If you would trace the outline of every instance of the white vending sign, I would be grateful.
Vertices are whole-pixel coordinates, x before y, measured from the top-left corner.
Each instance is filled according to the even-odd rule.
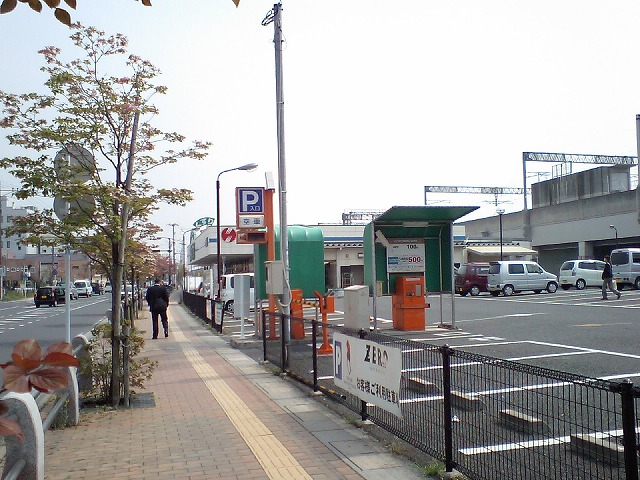
[[[334,333],[333,337],[334,357],[334,381],[336,386],[345,390],[366,402],[379,407],[401,418],[402,414],[400,406],[400,389],[402,358],[401,349],[338,333]]]
[[[423,242],[419,241],[408,241],[404,242],[392,243],[387,248],[387,273],[423,273],[425,270],[425,246]]]

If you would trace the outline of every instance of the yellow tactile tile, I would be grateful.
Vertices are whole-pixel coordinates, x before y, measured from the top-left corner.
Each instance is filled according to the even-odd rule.
[[[203,381],[263,468],[266,474],[272,479],[291,479],[296,480],[312,478],[273,434],[256,416],[242,400],[217,373],[213,367],[203,359],[196,349],[192,347],[185,335],[173,323],[172,332],[175,340],[179,345],[196,372]]]

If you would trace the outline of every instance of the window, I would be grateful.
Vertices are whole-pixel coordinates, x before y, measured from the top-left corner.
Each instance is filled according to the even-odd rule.
[[[639,263],[640,265],[640,253],[633,253],[632,255],[632,259],[633,263]]]
[[[12,242],[8,241],[6,243],[6,248],[9,249],[11,248],[11,243]]]
[[[524,274],[524,265],[522,264],[509,264],[508,269],[509,273],[512,274]]]
[[[579,262],[578,267],[585,270],[596,270],[596,265],[592,262]]]
[[[566,262],[564,262],[560,269],[562,271],[568,271],[572,270],[574,262],[568,261]]]
[[[536,264],[527,264],[527,269],[528,273],[532,273],[541,274],[542,272],[542,270],[540,266]]]

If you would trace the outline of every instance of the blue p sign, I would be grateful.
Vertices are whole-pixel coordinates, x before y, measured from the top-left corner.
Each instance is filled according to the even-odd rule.
[[[250,188],[238,187],[237,190],[238,214],[260,214],[264,213],[264,207],[263,196],[264,190],[261,188]]]

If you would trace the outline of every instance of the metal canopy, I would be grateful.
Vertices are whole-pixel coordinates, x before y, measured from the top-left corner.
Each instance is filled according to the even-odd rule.
[[[412,226],[421,227],[428,226],[429,223],[443,224],[450,223],[478,209],[480,206],[394,206],[375,219],[373,223],[378,226],[382,225],[411,227]],[[411,222],[420,222],[412,225]]]

